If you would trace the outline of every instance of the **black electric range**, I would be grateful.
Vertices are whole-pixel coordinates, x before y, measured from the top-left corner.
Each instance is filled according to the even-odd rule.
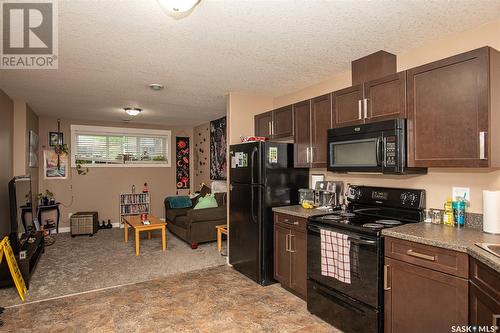
[[[407,223],[416,223],[422,221],[425,204],[425,190],[356,186],[350,186],[347,197],[349,204],[347,209],[334,211],[328,214],[310,217],[308,223],[307,247],[308,285],[307,303],[309,311],[345,332],[383,332],[383,300],[384,246],[381,230]],[[347,283],[322,274],[323,255],[321,230],[329,230],[343,238],[349,246],[350,279]]]

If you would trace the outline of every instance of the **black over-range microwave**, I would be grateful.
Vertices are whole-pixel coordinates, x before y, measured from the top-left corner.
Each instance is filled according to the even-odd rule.
[[[328,163],[327,170],[335,172],[369,172],[391,174],[427,173],[427,168],[408,168],[407,143],[407,132],[406,119],[395,119],[391,120],[371,123],[361,125],[330,129],[328,131]]]

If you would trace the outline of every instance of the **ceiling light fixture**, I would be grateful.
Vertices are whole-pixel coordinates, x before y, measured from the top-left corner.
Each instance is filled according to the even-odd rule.
[[[177,13],[181,13],[190,11],[194,6],[198,4],[200,0],[158,0],[161,6],[162,6],[167,10],[171,12]]]
[[[148,85],[152,90],[157,91],[164,89],[164,85],[156,83],[153,83]]]
[[[142,109],[139,108],[125,107],[124,110],[127,114],[133,117],[137,116],[138,114],[142,112]]]

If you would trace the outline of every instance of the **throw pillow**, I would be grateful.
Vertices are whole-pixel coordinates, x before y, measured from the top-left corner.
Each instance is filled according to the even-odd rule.
[[[196,205],[193,209],[198,210],[196,209],[200,209],[213,208],[218,207],[217,202],[213,194],[209,194],[204,197],[200,197],[197,204]]]
[[[192,203],[190,198],[188,197],[190,196],[170,196],[172,197],[167,197],[166,200],[168,203],[170,208],[174,209],[183,208],[187,208],[192,207]]]

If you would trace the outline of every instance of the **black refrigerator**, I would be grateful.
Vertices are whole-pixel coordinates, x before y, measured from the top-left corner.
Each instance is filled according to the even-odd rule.
[[[283,206],[298,204],[298,188],[308,188],[309,182],[309,176],[308,169],[293,167],[293,144],[270,142],[252,142],[230,146],[230,182],[229,263],[238,271],[262,285],[267,285],[273,283],[273,221],[272,207]]]

